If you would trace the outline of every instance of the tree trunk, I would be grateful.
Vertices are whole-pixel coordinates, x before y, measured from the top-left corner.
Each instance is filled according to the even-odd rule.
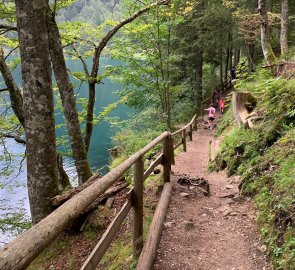
[[[288,52],[288,15],[289,5],[288,0],[281,0],[281,28],[280,39],[281,51],[281,55],[286,55]]]
[[[202,96],[203,89],[202,85],[203,73],[203,52],[201,48],[200,50],[198,50],[196,55],[195,70],[195,96],[196,108],[200,108],[198,109],[201,110]]]
[[[276,63],[278,61],[277,60],[273,52],[270,42],[270,29],[268,21],[268,17],[266,5],[267,0],[258,0],[259,2],[259,9],[261,20],[261,41],[262,49],[264,56],[265,59],[268,65],[272,65]]]
[[[16,12],[20,46],[22,74],[24,89],[23,101],[25,114],[25,119],[27,162],[27,171],[29,196],[32,219],[34,224],[38,222],[49,214],[52,210],[50,199],[58,194],[58,182],[57,161],[55,135],[53,92],[51,82],[51,70],[49,58],[49,46],[46,19],[46,13],[48,1],[34,1],[16,0]]]
[[[16,85],[14,81],[10,71],[5,61],[4,56],[3,50],[4,49],[0,48],[0,71],[2,75],[6,85],[7,86],[10,98],[11,106],[14,112],[14,113],[23,127],[25,127],[25,119],[23,107],[23,101],[22,96],[20,90]]]
[[[52,64],[55,76],[59,90],[64,110],[65,117],[73,156],[78,176],[78,180],[80,185],[85,182],[92,176],[92,172],[89,164],[87,158],[87,152],[84,143],[79,121],[73,87],[71,83],[69,78],[65,61],[63,51],[62,45],[60,39],[59,31],[52,13],[48,7],[48,29],[50,52]]]
[[[235,47],[234,62],[234,67],[236,68],[239,63],[240,59],[240,50],[239,46],[237,46]]]
[[[223,84],[223,60],[222,53],[222,49],[220,49],[220,83]]]
[[[247,54],[248,62],[248,68],[249,72],[253,72],[254,70],[255,63],[254,60],[254,51],[255,47],[254,44],[248,44],[248,56]]]
[[[89,93],[87,109],[86,122],[86,130],[84,140],[86,148],[86,151],[88,151],[90,145],[90,141],[93,129],[94,108],[95,100],[95,85],[97,85],[93,82],[91,83],[89,83]]]

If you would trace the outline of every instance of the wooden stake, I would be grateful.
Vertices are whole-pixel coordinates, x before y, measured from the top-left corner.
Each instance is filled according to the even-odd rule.
[[[170,146],[174,143],[172,142],[171,144],[172,138],[170,133],[165,139],[164,141],[163,158],[163,163],[162,161],[163,169],[163,179],[164,183],[169,182],[170,182],[170,175],[172,159],[173,145],[172,147]]]
[[[136,270],[148,270],[152,269],[154,259],[155,259],[158,247],[160,240],[163,224],[165,219],[169,204],[172,193],[172,188],[171,183],[165,183],[162,194],[156,209],[153,219],[152,223],[150,226],[149,231],[146,242],[143,249],[138,262]]]
[[[185,153],[187,151],[186,144],[186,132],[185,128],[182,132],[182,136],[183,150]]]
[[[143,245],[143,198],[144,166],[143,158],[141,157],[135,162],[134,167],[134,194],[133,198],[134,220],[133,243],[133,254],[135,258],[138,258],[141,252]]]

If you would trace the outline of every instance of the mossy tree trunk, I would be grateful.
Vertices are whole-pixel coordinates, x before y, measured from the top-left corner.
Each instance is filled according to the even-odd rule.
[[[26,147],[27,157],[27,171],[29,196],[32,219],[34,224],[38,222],[45,217],[52,211],[50,199],[58,194],[58,176],[56,146],[55,138],[54,109],[50,60],[49,59],[49,48],[47,28],[47,20],[46,13],[48,1],[36,1],[16,0],[16,10],[20,47],[22,75],[24,90],[23,100],[25,115]]]
[[[272,49],[270,42],[270,30],[268,18],[267,9],[267,0],[258,0],[258,7],[261,19],[261,41],[262,49],[264,56],[265,59],[268,65],[272,65],[276,63],[277,61],[276,57]]]
[[[286,55],[288,52],[288,19],[289,1],[287,0],[281,0],[281,30],[280,37],[281,53],[282,55]]]

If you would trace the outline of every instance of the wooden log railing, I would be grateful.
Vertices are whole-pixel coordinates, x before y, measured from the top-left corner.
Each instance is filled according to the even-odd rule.
[[[122,177],[122,175],[134,165],[134,187],[129,191],[126,202],[109,226],[81,268],[81,270],[94,270],[108,248],[130,210],[133,208],[134,214],[133,244],[135,257],[139,256],[143,247],[143,183],[160,163],[163,167],[163,174],[164,188],[155,215],[157,220],[152,222],[151,229],[154,233],[148,236],[148,245],[153,248],[153,252],[144,258],[139,259],[141,264],[136,268],[141,270],[150,268],[141,265],[152,265],[159,240],[160,231],[165,217],[172,191],[170,180],[171,165],[174,161],[174,150],[182,144],[185,151],[186,147],[187,135],[192,141],[192,136],[193,130],[196,126],[196,114],[190,123],[172,134],[166,131],[159,136],[108,173],[63,204],[49,215],[41,221],[9,243],[0,251],[0,269],[5,270],[24,269],[62,232],[85,210],[101,195],[112,185]],[[159,155],[151,165],[144,172],[144,155],[153,148],[163,142],[163,153]],[[180,134],[182,135],[181,142],[174,145],[172,140]],[[144,248],[145,254],[148,253],[149,248]],[[97,174],[91,178],[100,178]]]

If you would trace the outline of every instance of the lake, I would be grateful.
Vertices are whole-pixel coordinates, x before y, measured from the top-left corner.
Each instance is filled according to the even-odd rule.
[[[26,184],[26,165],[24,159],[22,168],[17,170],[8,177],[1,176],[0,183],[6,184],[2,189],[0,185],[0,211],[1,219],[17,208],[24,212],[28,217],[29,213],[29,205]],[[103,121],[94,127],[88,155],[90,164],[93,170],[102,172],[103,174],[107,172],[107,166],[109,163],[109,158],[108,149],[112,147],[112,142],[111,138],[115,131],[107,121]],[[102,83],[96,86],[96,93],[95,112],[98,114],[108,105],[118,100],[119,98],[116,92],[122,90],[122,86],[108,79],[104,79]],[[21,162],[22,158],[17,156],[24,153],[24,146],[17,144],[14,140],[6,139],[6,148],[15,156],[14,166],[19,167],[17,165]],[[116,117],[122,120],[128,119],[128,114],[130,111],[125,105],[120,105],[109,114],[109,117]],[[72,182],[76,184],[75,171],[73,160],[65,157],[64,162],[65,169],[72,178]],[[67,61],[68,68],[73,71],[81,71],[82,67],[81,63],[77,61]],[[84,98],[88,98],[88,87],[84,82],[79,89],[79,97]],[[101,58],[101,64],[102,68],[108,65],[118,65],[117,61],[106,58]],[[9,239],[11,239],[12,235],[2,233],[0,237],[0,246]],[[18,68],[13,73],[15,80],[19,85],[21,82],[21,78],[20,69]],[[57,130],[57,138],[66,134],[66,130],[62,128]],[[64,117],[59,114],[56,118],[56,124],[64,123]],[[0,146],[0,153],[3,154],[4,148]],[[0,168],[5,164],[0,161]],[[91,64],[91,59],[88,59],[88,64]],[[78,83],[72,77],[72,82]],[[75,90],[78,91],[78,85]],[[7,206],[9,209],[7,212]]]

